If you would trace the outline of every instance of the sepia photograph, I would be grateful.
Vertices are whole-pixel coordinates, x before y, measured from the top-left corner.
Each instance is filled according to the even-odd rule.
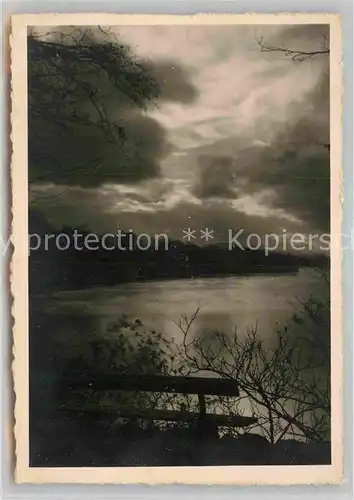
[[[340,406],[341,297],[339,288],[340,234],[340,44],[339,24],[336,16],[274,16],[205,16],[183,19],[124,16],[86,16],[34,15],[13,21],[12,44],[12,86],[14,251],[12,283],[14,305],[17,468],[32,472],[35,483],[44,469],[52,479],[57,471],[74,470],[120,470],[121,477],[139,470],[173,471],[191,470],[201,484],[209,481],[203,467],[235,471],[234,483],[244,474],[229,466],[246,466],[250,478],[265,477],[277,466],[302,466],[296,481],[306,478],[306,466],[329,466],[310,468],[321,483],[331,479],[332,466],[340,480],[341,413]]]

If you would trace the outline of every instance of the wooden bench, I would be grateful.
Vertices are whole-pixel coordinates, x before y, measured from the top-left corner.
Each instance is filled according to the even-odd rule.
[[[74,390],[109,391],[115,390],[133,392],[138,391],[164,393],[194,394],[198,396],[199,404],[199,412],[194,412],[154,409],[120,409],[112,407],[108,408],[90,408],[78,407],[74,409],[68,405],[64,405],[65,410],[74,411],[81,413],[87,411],[100,413],[104,411],[113,412],[120,418],[136,418],[154,421],[198,422],[216,427],[221,426],[246,427],[257,422],[255,418],[247,416],[215,414],[207,413],[205,395],[236,397],[240,396],[237,381],[224,379],[200,377],[143,375],[134,376],[128,375],[101,375],[90,376],[80,373],[72,373],[60,382],[59,388],[61,393],[64,397]]]

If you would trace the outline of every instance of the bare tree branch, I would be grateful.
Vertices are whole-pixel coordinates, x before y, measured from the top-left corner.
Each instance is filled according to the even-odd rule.
[[[311,51],[305,51],[297,49],[293,49],[282,47],[269,45],[264,42],[263,38],[258,39],[258,44],[260,47],[262,52],[278,52],[282,53],[287,57],[291,58],[292,61],[297,62],[301,62],[305,60],[314,58],[316,56],[323,55],[327,55],[331,52],[328,46],[328,41],[326,37],[323,38],[321,46],[322,48],[317,50]]]

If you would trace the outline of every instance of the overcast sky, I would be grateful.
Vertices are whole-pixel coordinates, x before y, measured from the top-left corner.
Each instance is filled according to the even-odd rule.
[[[329,229],[329,151],[322,145],[329,142],[329,58],[325,54],[296,64],[282,53],[263,53],[256,41],[262,37],[268,45],[305,50],[317,50],[328,33],[326,26],[196,26],[110,27],[111,31],[119,35],[148,66],[161,85],[162,93],[157,105],[130,118],[126,132],[135,136],[134,148],[141,148],[139,161],[155,165],[150,176],[141,181],[119,183],[110,181],[91,186],[73,185],[69,186],[47,185],[34,186],[35,196],[42,190],[57,196],[50,202],[38,206],[54,224],[85,225],[93,231],[113,231],[119,228],[151,233],[166,231],[174,237],[181,237],[183,228],[213,228],[218,241],[225,239],[228,229],[244,229],[248,232],[308,232]],[[111,112],[113,117],[120,111],[112,96]]]

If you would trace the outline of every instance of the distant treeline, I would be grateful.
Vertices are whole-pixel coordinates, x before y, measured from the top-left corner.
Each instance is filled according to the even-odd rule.
[[[222,275],[239,275],[260,273],[277,274],[296,273],[300,267],[322,266],[327,264],[327,258],[322,256],[296,255],[287,253],[271,252],[266,256],[264,250],[238,249],[230,250],[226,247],[213,244],[200,247],[194,244],[185,244],[180,241],[169,241],[167,250],[164,240],[156,250],[154,243],[150,249],[142,250],[133,244],[132,249],[124,250],[117,248],[108,251],[98,244],[95,250],[84,247],[80,250],[71,245],[65,250],[57,248],[53,237],[47,249],[42,245],[30,253],[29,261],[30,283],[31,292],[87,288],[94,286],[111,286],[119,283],[159,279],[179,279],[197,277],[206,277]],[[72,242],[74,229],[67,226],[58,231],[48,223],[40,213],[31,211],[29,219],[29,233],[41,236],[43,240],[45,234],[67,234]],[[90,231],[80,231],[81,241]],[[134,235],[130,235],[130,240],[136,238]],[[108,245],[113,246],[113,238]]]

